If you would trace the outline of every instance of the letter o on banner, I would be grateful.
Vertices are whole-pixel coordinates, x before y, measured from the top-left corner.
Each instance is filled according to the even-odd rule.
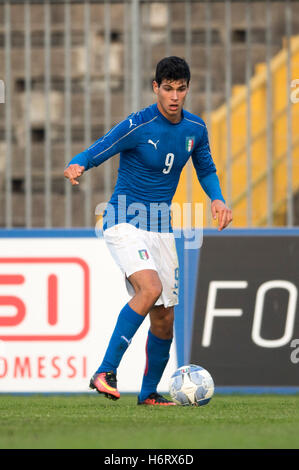
[[[292,338],[296,313],[297,293],[297,288],[293,283],[283,280],[274,280],[263,283],[258,289],[256,299],[253,323],[252,332],[252,341],[259,346],[267,348],[276,348],[281,347],[289,343]],[[262,338],[260,334],[263,315],[264,299],[267,292],[272,289],[278,289],[276,288],[285,289],[289,292],[289,297],[286,317],[285,330],[283,335],[281,338],[273,340],[269,340]]]

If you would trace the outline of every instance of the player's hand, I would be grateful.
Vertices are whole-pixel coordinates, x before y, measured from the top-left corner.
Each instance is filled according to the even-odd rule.
[[[220,231],[227,227],[232,220],[232,211],[225,205],[223,201],[219,200],[214,200],[211,205],[211,210],[214,221],[216,219],[218,214],[218,230]]]
[[[85,167],[78,164],[73,164],[64,170],[64,174],[65,178],[69,179],[72,185],[78,185],[79,183],[77,180],[83,173],[85,169]]]

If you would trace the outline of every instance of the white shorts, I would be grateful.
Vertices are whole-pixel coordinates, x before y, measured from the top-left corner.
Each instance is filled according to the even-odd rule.
[[[133,287],[127,278],[134,273],[146,269],[151,269],[157,272],[163,287],[162,294],[154,305],[162,305],[169,307],[178,304],[178,290],[179,278],[178,259],[176,250],[175,241],[173,233],[162,233],[146,231],[138,228],[128,223],[121,223],[104,230],[104,238],[112,256],[125,276],[126,285],[129,295],[134,296],[135,292]]]

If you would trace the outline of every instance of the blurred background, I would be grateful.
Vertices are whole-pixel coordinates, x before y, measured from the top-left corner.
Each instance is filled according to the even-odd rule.
[[[299,226],[299,3],[295,1],[217,1],[177,0],[156,2],[144,0],[111,1],[99,0],[0,0],[0,78],[5,95],[0,104],[0,227],[7,228],[93,227],[95,222],[94,210],[97,204],[109,200],[117,178],[118,155],[91,172],[86,173],[79,187],[72,187],[63,177],[63,169],[73,156],[84,149],[130,113],[155,102],[151,86],[156,64],[163,56],[176,55],[184,57],[190,65],[192,74],[191,89],[185,108],[204,118],[208,126],[212,151],[225,197],[234,212],[233,227],[248,227]],[[173,202],[204,202],[204,227],[212,226],[209,207],[191,164],[186,165]]]

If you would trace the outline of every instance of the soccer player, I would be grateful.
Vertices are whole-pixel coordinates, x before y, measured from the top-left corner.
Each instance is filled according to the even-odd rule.
[[[173,337],[174,307],[178,302],[178,262],[170,216],[170,206],[183,168],[191,156],[201,186],[210,198],[213,218],[218,218],[218,229],[222,230],[232,221],[232,213],[225,203],[210,151],[206,125],[201,118],[183,109],[184,102],[189,89],[190,69],[184,59],[172,56],[162,59],[157,65],[153,88],[157,98],[156,103],[128,116],[87,149],[75,156],[63,172],[73,185],[80,184],[77,180],[86,171],[99,165],[114,155],[120,153],[120,160],[117,183],[104,215],[104,239],[113,257],[123,273],[131,300],[122,308],[102,362],[90,381],[90,387],[112,399],[118,399],[120,395],[117,389],[117,368],[134,335],[147,315],[151,316],[146,346],[146,365],[137,404],[171,406],[176,404],[157,393],[157,388],[169,358],[169,352]],[[158,204],[164,207],[164,211],[156,211]]]

